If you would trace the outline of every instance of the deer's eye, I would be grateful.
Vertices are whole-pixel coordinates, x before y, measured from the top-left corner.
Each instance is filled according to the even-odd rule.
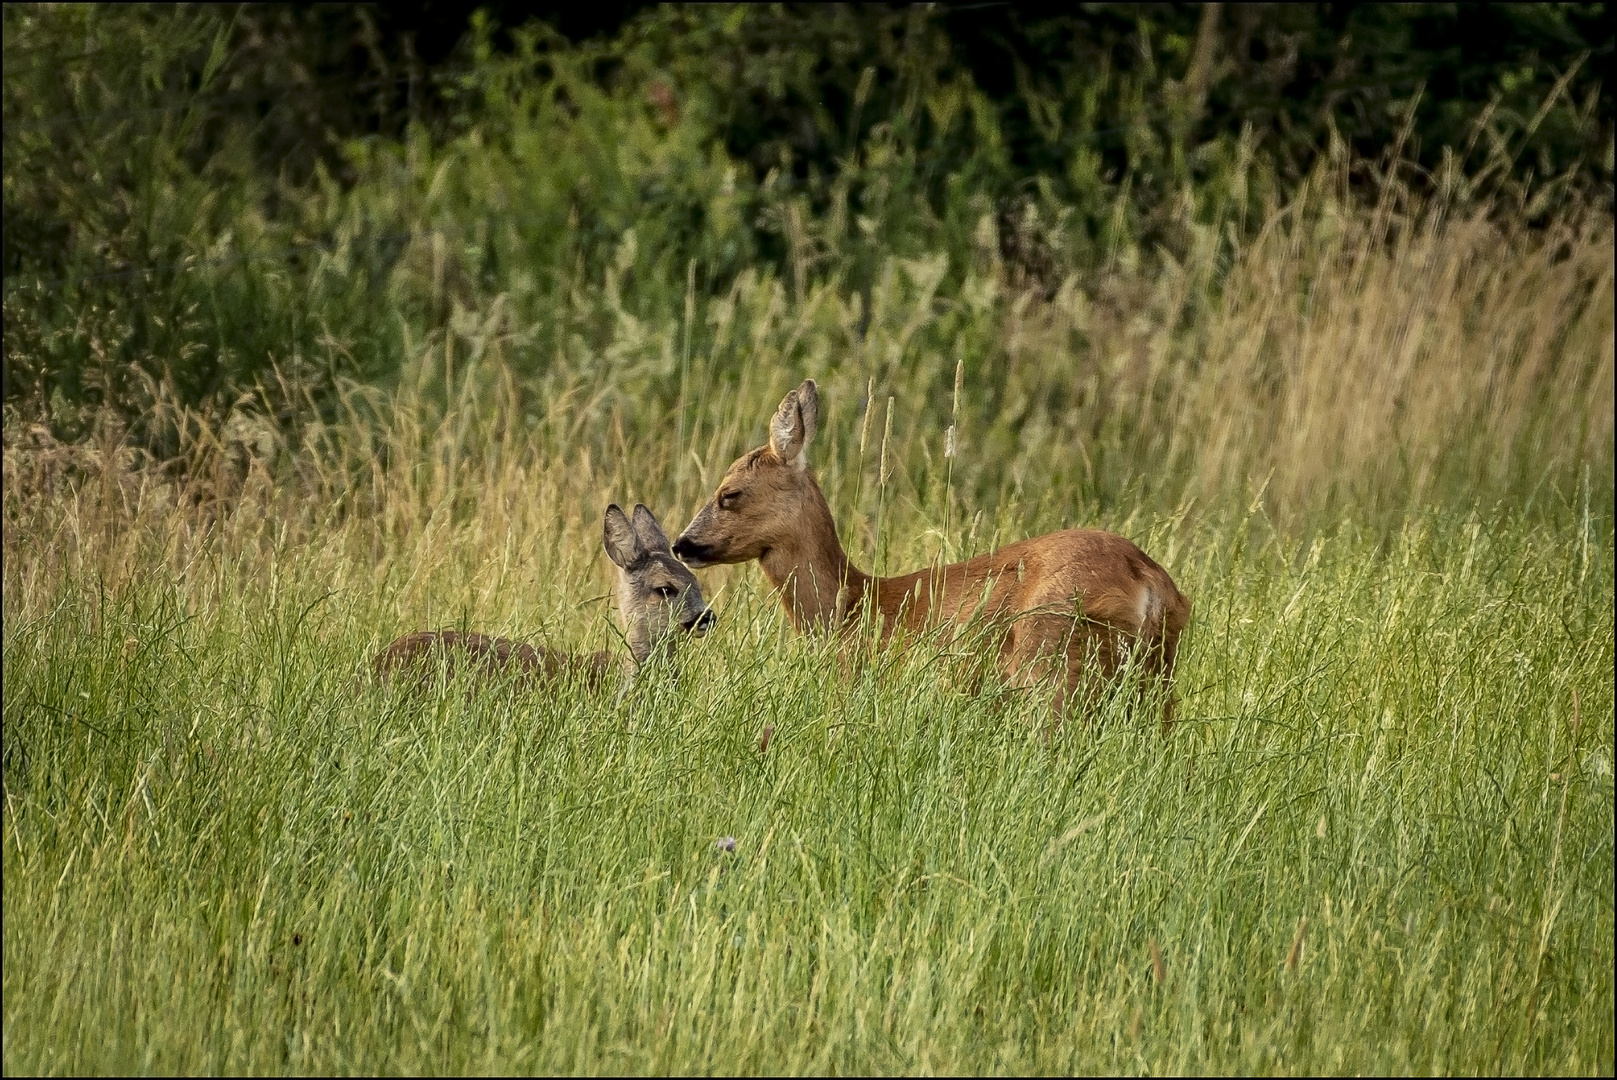
[[[723,493],[719,496],[718,505],[721,510],[732,510],[743,494],[739,491],[731,491]]]

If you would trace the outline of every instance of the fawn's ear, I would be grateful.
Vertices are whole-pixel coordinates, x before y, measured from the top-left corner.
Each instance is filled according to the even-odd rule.
[[[603,538],[605,550],[612,562],[626,571],[637,562],[641,553],[638,549],[636,533],[629,519],[618,505],[612,504],[606,510],[604,523]]]
[[[781,463],[791,463],[799,469],[806,467],[806,451],[817,429],[818,409],[817,385],[810,378],[784,397],[770,424],[770,448]]]
[[[651,553],[656,552],[672,555],[670,543],[659,523],[650,510],[643,504],[636,504],[633,512],[632,529],[641,553]]]

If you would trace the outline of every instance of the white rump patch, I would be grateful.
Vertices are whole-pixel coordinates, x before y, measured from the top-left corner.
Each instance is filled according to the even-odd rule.
[[[1138,619],[1139,633],[1142,635],[1154,633],[1157,628],[1156,624],[1159,619],[1162,605],[1154,589],[1146,584],[1141,589],[1138,601]]]

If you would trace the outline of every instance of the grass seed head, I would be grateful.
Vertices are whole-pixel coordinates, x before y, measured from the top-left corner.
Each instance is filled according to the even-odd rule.
[[[866,451],[869,425],[874,402],[873,397],[874,378],[872,377],[867,380],[867,385],[864,403],[864,413],[861,423],[859,442],[859,454],[862,461]]]
[[[892,430],[892,424],[895,399],[891,394],[888,398],[880,455],[879,470],[880,482],[885,485],[890,475],[888,464],[889,457],[888,453]]]
[[[1295,935],[1285,962],[1285,967],[1287,971],[1295,970],[1302,952],[1307,925],[1307,920],[1305,916],[1300,918]]]

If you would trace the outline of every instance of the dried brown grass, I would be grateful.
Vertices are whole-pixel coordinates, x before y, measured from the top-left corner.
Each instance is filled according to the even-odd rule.
[[[245,396],[223,417],[187,411],[157,386],[145,426],[177,451],[157,461],[107,414],[83,443],[63,444],[8,405],[3,458],[7,613],[34,611],[64,574],[114,585],[141,571],[183,574],[210,560],[261,577],[287,556],[322,563],[331,587],[372,595],[403,625],[453,614],[493,631],[536,624],[561,628],[610,586],[599,552],[599,514],[608,502],[646,501],[675,529],[727,460],[757,441],[781,392],[807,374],[821,380],[830,414],[814,457],[855,555],[874,553],[877,498],[894,568],[986,545],[994,534],[1189,506],[1260,505],[1281,529],[1338,517],[1381,518],[1432,504],[1466,507],[1569,491],[1590,471],[1609,477],[1613,455],[1613,227],[1609,214],[1579,210],[1531,227],[1489,206],[1401,196],[1355,210],[1336,174],[1320,173],[1243,245],[1192,227],[1186,256],[1150,273],[1117,271],[1091,284],[1070,277],[1050,299],[1009,295],[996,268],[969,275],[956,300],[939,300],[940,262],[903,263],[869,307],[827,283],[794,303],[769,275],[747,275],[704,312],[716,344],[676,374],[683,396],[669,408],[656,395],[684,330],[620,319],[609,361],[568,346],[541,379],[518,380],[504,354],[524,333],[501,308],[465,313],[418,351],[393,391],[347,384],[334,414],[290,380]],[[895,402],[880,484],[863,482],[874,455],[857,451],[870,416],[857,405],[871,388]],[[724,349],[745,353],[734,377],[716,361]]]

